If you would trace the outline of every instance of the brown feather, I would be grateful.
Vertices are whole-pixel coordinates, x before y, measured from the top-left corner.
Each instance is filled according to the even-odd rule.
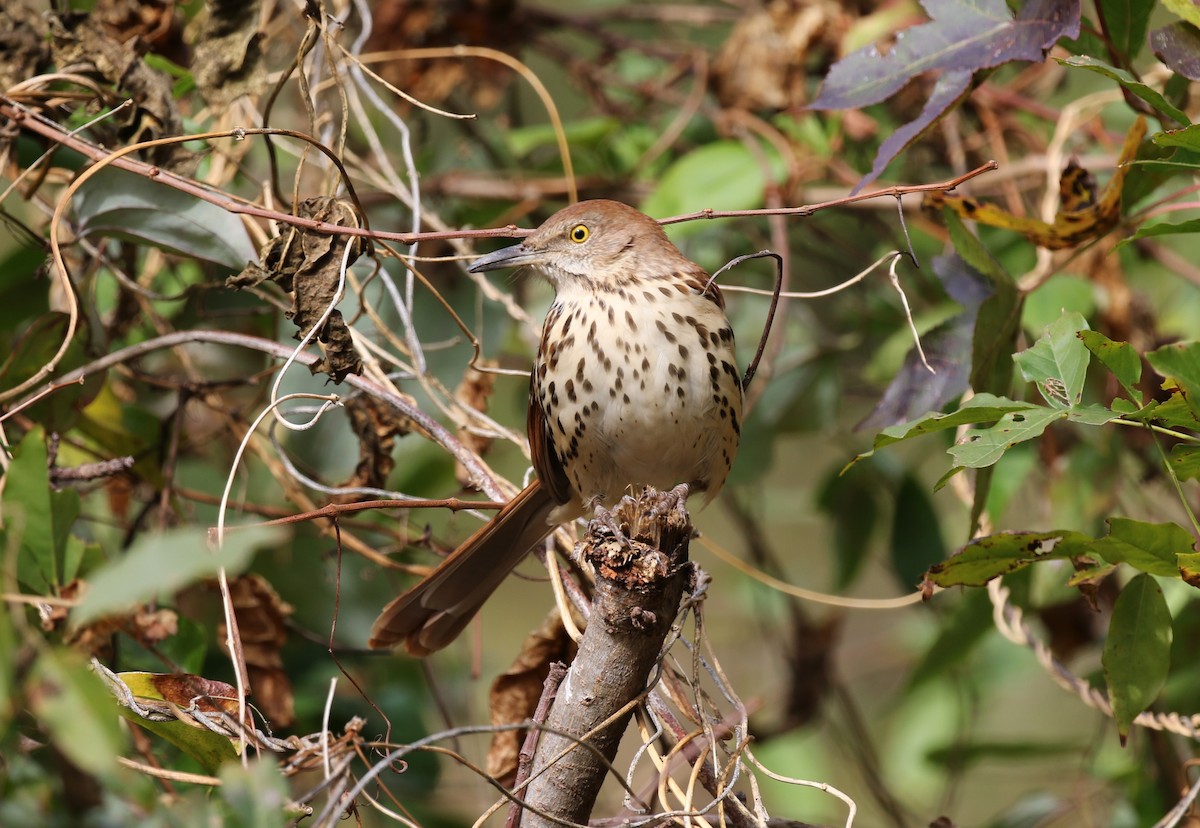
[[[453,641],[504,579],[539,541],[546,537],[552,529],[547,520],[556,503],[540,481],[535,480],[515,497],[491,520],[454,551],[426,578],[388,604],[373,624],[369,647],[391,647],[403,642],[409,654],[421,657],[443,648]]]

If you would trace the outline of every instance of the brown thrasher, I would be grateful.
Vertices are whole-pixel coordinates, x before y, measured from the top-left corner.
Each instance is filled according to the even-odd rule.
[[[626,205],[606,199],[578,203],[554,214],[522,242],[481,257],[470,266],[472,273],[531,264],[552,282],[557,296],[547,315],[531,379],[527,424],[535,480],[419,583],[387,605],[373,625],[369,646],[386,647],[402,642],[410,654],[424,657],[453,641],[505,577],[555,525],[577,518],[596,506],[610,507],[631,489],[638,491],[648,485],[664,490],[682,483],[711,500],[724,484],[738,446],[743,390],[735,359],[733,335],[719,290],[700,266],[689,260],[671,243],[657,221]]]

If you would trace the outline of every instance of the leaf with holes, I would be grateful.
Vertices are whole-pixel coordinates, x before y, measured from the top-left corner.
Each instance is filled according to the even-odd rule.
[[[1171,468],[1179,480],[1200,479],[1200,446],[1179,444],[1173,447],[1169,460]]]
[[[1078,532],[1065,531],[1035,532],[1003,532],[973,540],[961,548],[945,561],[931,567],[927,574],[928,579],[939,586],[982,586],[992,579],[1016,571],[1040,560],[1071,559],[1087,554],[1093,539]]]
[[[878,449],[916,437],[956,428],[960,426],[997,421],[1009,413],[1032,411],[1041,407],[1030,403],[1020,402],[984,393],[976,395],[954,412],[944,413],[931,413],[911,421],[886,428],[876,436],[872,450],[859,455],[852,463],[870,456]]]
[[[956,466],[971,468],[983,468],[995,464],[1012,445],[1039,437],[1052,422],[1066,418],[1066,412],[1040,406],[1007,414],[991,427],[970,432],[965,442],[951,447],[948,451],[954,457]]]
[[[1065,313],[1050,325],[1045,334],[1030,348],[1013,356],[1015,363],[1026,381],[1035,383],[1044,399],[1054,408],[1067,408],[1078,405],[1081,401],[1084,381],[1091,354],[1076,334],[1087,327],[1087,323],[1079,313]]]

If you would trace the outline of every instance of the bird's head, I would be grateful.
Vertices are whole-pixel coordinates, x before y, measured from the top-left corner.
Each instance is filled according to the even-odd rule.
[[[669,240],[657,222],[630,206],[612,200],[589,200],[567,207],[554,214],[520,243],[485,255],[471,264],[468,270],[476,273],[508,267],[531,266],[545,274],[558,290],[568,285],[586,282],[598,287],[615,287],[638,278],[652,278],[657,274],[670,275],[689,262]]]

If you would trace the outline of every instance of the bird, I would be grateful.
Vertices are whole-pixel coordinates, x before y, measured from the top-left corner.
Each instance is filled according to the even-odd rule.
[[[421,581],[389,603],[375,621],[368,644],[373,648],[403,647],[418,658],[444,648],[456,638],[500,583],[556,526],[616,504],[623,495],[651,486],[664,491],[684,484],[690,493],[703,493],[706,506],[724,485],[738,449],[744,389],[736,362],[734,334],[720,290],[702,267],[688,259],[669,239],[658,222],[625,203],[602,199],[582,201],[555,212],[521,242],[483,256],[468,266],[472,273],[527,266],[539,271],[553,286],[556,295],[545,319],[530,382],[527,429],[535,479]]]

